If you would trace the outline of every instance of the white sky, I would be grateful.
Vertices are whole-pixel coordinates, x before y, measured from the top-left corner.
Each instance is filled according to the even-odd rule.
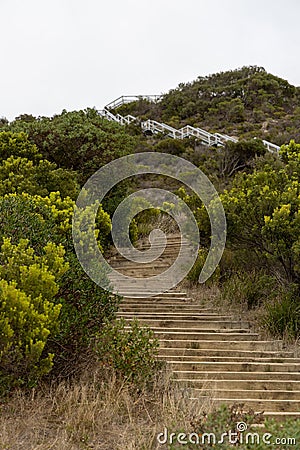
[[[52,115],[64,109],[71,110],[94,106],[100,109],[107,103],[121,95],[148,94],[161,94],[183,82],[191,81],[198,77],[247,65],[258,65],[296,85],[300,85],[299,47],[300,43],[300,0],[141,0],[0,0],[0,40],[1,44],[0,97],[0,115],[11,120],[22,113],[38,115]]]

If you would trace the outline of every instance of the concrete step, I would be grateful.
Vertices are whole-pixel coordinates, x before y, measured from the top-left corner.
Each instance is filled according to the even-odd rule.
[[[174,336],[171,340],[170,336],[165,338],[162,336],[158,336],[160,348],[179,348],[199,350],[200,349],[212,349],[213,351],[220,350],[226,350],[237,351],[241,350],[248,351],[281,351],[283,347],[283,343],[279,340],[275,341],[269,340],[268,341],[256,339],[257,340],[235,340],[233,339],[228,342],[227,340],[222,340],[218,339],[210,340],[211,334],[205,340],[187,339]]]
[[[300,363],[291,363],[287,364],[283,363],[275,363],[253,362],[249,362],[245,361],[241,362],[233,362],[219,361],[215,362],[203,361],[174,361],[168,360],[168,366],[172,369],[177,371],[180,370],[189,371],[191,370],[207,372],[222,372],[226,371],[231,372],[239,372],[243,371],[245,373],[251,372],[282,373],[284,372],[289,373],[298,373],[300,378]]]
[[[219,371],[195,370],[181,370],[177,369],[173,370],[174,378],[183,378],[193,380],[191,379],[224,380],[264,380],[268,381],[273,380],[283,380],[287,383],[290,381],[300,381],[300,372],[290,372],[286,371],[282,372],[248,371],[249,372],[239,371],[226,371],[217,370]]]
[[[169,358],[173,358],[175,357],[180,358],[184,357],[185,358],[201,357],[202,358],[216,358],[221,361],[224,358],[230,358],[238,360],[240,358],[245,360],[250,361],[255,358],[271,359],[275,362],[280,362],[284,359],[293,362],[297,359],[293,357],[293,352],[276,351],[246,350],[239,350],[211,348],[195,349],[191,348],[177,347],[164,347],[160,346],[158,350],[160,356],[165,356]]]
[[[272,379],[266,380],[250,379],[208,379],[204,377],[198,379],[187,377],[189,376],[178,378],[176,375],[172,380],[175,384],[192,389],[207,390],[237,390],[241,392],[246,391],[258,391],[265,392],[266,397],[269,391],[293,391],[300,392],[300,381],[283,379],[284,380]]]

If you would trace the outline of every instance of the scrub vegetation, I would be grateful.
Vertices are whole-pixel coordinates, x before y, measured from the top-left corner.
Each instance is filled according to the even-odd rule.
[[[218,303],[242,309],[255,318],[255,326],[271,336],[295,343],[300,336],[300,89],[258,67],[243,68],[199,78],[191,83],[183,83],[163,96],[160,102],[152,103],[142,100],[119,107],[117,112],[161,121],[178,128],[187,124],[238,137],[238,143],[229,142],[223,147],[206,148],[194,139],[174,140],[162,135],[144,136],[137,125],[122,126],[104,119],[93,109],[62,113],[50,118],[22,114],[10,123],[4,117],[0,122],[0,449],[155,449],[156,436],[166,425],[175,432],[203,432],[229,426],[236,411],[224,408],[215,413],[211,404],[194,406],[170,381],[168,372],[155,359],[157,344],[150,329],[142,329],[136,321],[130,333],[124,331],[124,322],[115,320],[120,299],[93,283],[78,262],[72,241],[72,218],[76,197],[86,181],[97,169],[115,159],[135,152],[150,151],[174,154],[189,160],[206,173],[219,192],[227,217],[228,233],[226,249],[216,272],[203,289],[217,291]],[[120,201],[137,188],[159,182],[141,176],[136,180],[128,179],[108,193],[97,213],[95,234],[101,253],[110,252],[112,215]],[[199,227],[202,247],[188,279],[194,289],[210,243],[210,223],[204,206],[189,190],[169,180],[164,180],[164,187],[177,193],[193,211]],[[136,216],[130,227],[131,238],[135,242],[159,224],[168,232],[173,226],[166,215],[153,208]],[[265,426],[270,433],[295,437],[300,428],[296,420],[279,425],[268,421]],[[267,152],[262,138],[281,146],[278,156]]]

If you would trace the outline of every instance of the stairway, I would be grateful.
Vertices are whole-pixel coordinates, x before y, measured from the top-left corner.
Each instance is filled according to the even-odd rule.
[[[238,142],[238,139],[232,137],[225,134],[217,133],[211,133],[201,128],[188,125],[180,129],[177,129],[167,124],[155,121],[156,120],[139,121],[139,119],[131,115],[123,116],[119,114],[113,114],[111,111],[116,109],[125,104],[130,103],[135,101],[146,100],[150,102],[159,102],[163,96],[159,95],[140,95],[138,96],[121,96],[116,99],[105,106],[103,110],[99,110],[98,113],[107,120],[114,121],[122,125],[128,125],[133,122],[140,123],[143,132],[147,135],[151,135],[160,133],[164,133],[168,136],[174,139],[182,139],[195,137],[204,145],[217,147],[224,146],[227,141]],[[266,140],[262,140],[263,143],[267,150],[272,153],[278,154],[280,147]]]
[[[159,341],[158,359],[166,362],[168,367],[172,370],[174,382],[183,388],[190,387],[191,398],[201,400],[213,398],[213,405],[243,403],[245,409],[252,409],[257,412],[264,411],[264,415],[272,418],[300,417],[300,358],[295,358],[292,351],[284,351],[282,340],[262,340],[259,334],[250,330],[249,325],[245,320],[198,304],[177,288],[153,297],[137,299],[137,294],[130,286],[130,297],[124,298],[120,306],[118,317],[123,317],[128,323],[128,329],[133,318],[137,318],[141,325],[150,326]],[[110,262],[113,267],[125,274],[143,277],[152,276],[163,271],[176,259],[180,246],[180,235],[169,235],[166,250],[155,263],[140,264],[138,268],[132,263],[117,255],[111,258]],[[141,242],[140,248],[145,248],[145,242]]]

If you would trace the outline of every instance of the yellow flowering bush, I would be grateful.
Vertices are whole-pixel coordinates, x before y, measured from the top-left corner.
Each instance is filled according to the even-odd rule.
[[[0,248],[0,379],[0,391],[9,390],[12,386],[26,384],[30,385],[36,382],[40,376],[50,371],[52,366],[53,354],[43,352],[49,336],[57,331],[59,324],[60,304],[55,304],[54,297],[59,291],[58,281],[68,269],[68,265],[64,259],[65,252],[62,246],[50,242],[44,247],[42,256],[38,256],[27,240],[23,239],[17,244],[13,244],[10,238],[3,238]]]

